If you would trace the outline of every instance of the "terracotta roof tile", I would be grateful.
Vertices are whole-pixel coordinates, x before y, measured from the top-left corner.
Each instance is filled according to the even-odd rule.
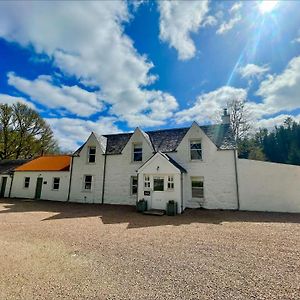
[[[67,155],[53,155],[51,156],[43,156],[39,157],[16,168],[15,171],[68,171],[70,166],[71,156]]]

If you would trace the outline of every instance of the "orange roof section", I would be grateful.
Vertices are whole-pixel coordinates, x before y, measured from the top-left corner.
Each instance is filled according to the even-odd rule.
[[[43,156],[39,157],[16,168],[15,171],[69,171],[71,156],[65,155],[54,155],[50,156]]]

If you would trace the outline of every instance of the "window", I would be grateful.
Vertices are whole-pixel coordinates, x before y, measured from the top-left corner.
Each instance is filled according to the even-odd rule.
[[[90,175],[85,175],[84,178],[84,189],[87,190],[91,190],[92,188],[92,177],[94,176]]]
[[[201,141],[199,140],[195,140],[190,142],[190,154],[191,160],[201,160],[202,158],[202,152]]]
[[[53,185],[52,186],[53,190],[59,190],[60,180],[60,178],[56,177],[54,177],[53,180]]]
[[[164,178],[162,177],[154,177],[153,180],[153,190],[156,191],[164,191]]]
[[[203,177],[193,177],[191,178],[192,192],[192,198],[203,198],[204,196],[204,186]]]
[[[168,180],[167,184],[168,190],[173,190],[174,188],[174,177],[172,176],[168,176]]]
[[[96,159],[96,147],[89,147],[88,150],[88,162],[91,163],[95,163]]]
[[[30,181],[30,177],[25,177],[24,182],[24,188],[29,188]]]
[[[137,176],[131,176],[131,195],[136,195],[138,190],[138,180]]]
[[[144,177],[144,187],[146,188],[150,188],[150,176],[146,175]]]
[[[142,144],[134,144],[133,147],[133,161],[142,161]]]

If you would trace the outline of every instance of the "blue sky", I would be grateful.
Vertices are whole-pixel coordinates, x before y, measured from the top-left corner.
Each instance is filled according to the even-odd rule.
[[[217,117],[230,100],[236,98],[246,100],[254,126],[271,127],[281,122],[289,115],[300,121],[300,2],[296,1],[203,1],[122,2],[76,2],[0,1],[0,102],[5,103],[25,102],[38,110],[51,126],[62,149],[73,150],[93,131],[103,134],[131,130],[138,126],[147,129],[188,126],[194,121],[203,124],[217,121]]]

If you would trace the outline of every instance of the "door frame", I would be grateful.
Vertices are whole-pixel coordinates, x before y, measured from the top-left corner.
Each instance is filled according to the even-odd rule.
[[[43,183],[43,179],[42,177],[38,177],[36,181],[35,195],[34,198],[37,199],[41,199],[42,189]],[[40,182],[40,186],[39,184]]]
[[[6,187],[7,183],[7,178],[8,178],[7,176],[3,176],[1,182],[0,197],[0,198],[4,198],[5,196]]]

